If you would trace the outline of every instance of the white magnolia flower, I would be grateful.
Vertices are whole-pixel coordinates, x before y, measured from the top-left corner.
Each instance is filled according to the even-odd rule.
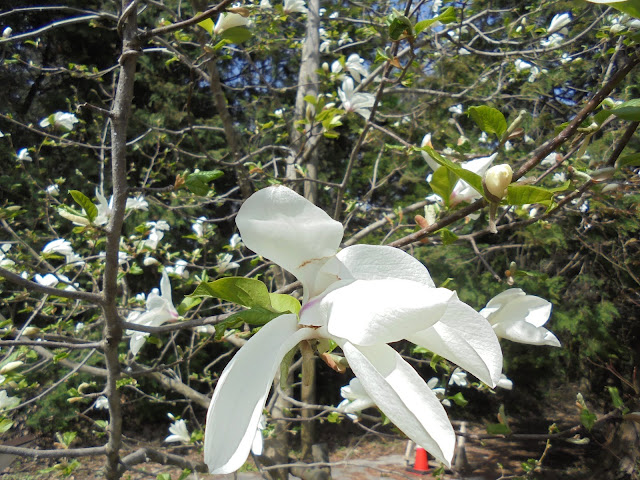
[[[459,368],[456,368],[452,374],[449,381],[449,385],[456,385],[462,387],[467,387],[469,384],[467,378],[467,373]]]
[[[542,326],[548,321],[552,307],[551,303],[539,297],[525,294],[523,290],[517,288],[507,290],[499,294],[489,301],[486,307],[480,311],[493,327],[498,337],[504,338],[515,342],[536,345],[547,345],[561,347],[560,343],[553,333]]]
[[[299,13],[307,13],[308,11],[305,5],[305,0],[284,0],[283,7],[283,13],[287,14],[296,12]]]
[[[219,273],[223,273],[227,271],[235,268],[239,268],[241,266],[236,262],[232,262],[233,258],[232,254],[227,253],[218,255],[218,263],[217,268]]]
[[[185,279],[189,277],[189,273],[186,270],[188,264],[184,259],[180,259],[176,261],[174,266],[167,266],[165,269],[168,274],[179,276]]]
[[[450,107],[449,107],[448,111],[453,114],[456,115],[460,115],[462,114],[464,110],[462,104],[458,104]]]
[[[543,159],[540,164],[542,166],[552,166],[556,164],[559,158],[558,157],[559,154],[555,153],[557,152],[552,152]],[[560,158],[562,158],[561,155]]]
[[[108,400],[106,396],[102,395],[103,396],[98,397],[95,402],[93,406],[94,409],[107,409],[109,408],[109,404]]]
[[[269,322],[241,348],[219,377],[207,415],[204,452],[205,462],[213,474],[234,472],[243,464],[249,452],[264,405],[274,377],[285,354],[303,340],[330,339],[341,348],[352,370],[373,402],[406,435],[446,464],[450,464],[455,444],[455,433],[440,402],[418,374],[388,343],[406,339],[453,361],[491,386],[500,378],[502,356],[497,338],[488,322],[472,308],[460,301],[455,292],[435,286],[426,268],[417,260],[401,250],[386,246],[355,245],[338,252],[344,228],[316,206],[286,187],[274,186],[259,191],[246,200],[237,215],[236,222],[246,246],[295,275],[303,284],[303,304],[299,315],[285,314]]]
[[[17,397],[9,397],[6,390],[0,390],[0,411],[13,408],[20,404],[20,399]]]
[[[538,77],[541,73],[541,71],[538,67],[534,66],[530,69],[530,74],[527,80],[529,83],[533,83]],[[547,73],[546,69],[542,69],[542,73]]]
[[[345,68],[350,74],[356,82],[360,83],[362,79],[367,77],[369,73],[367,69],[364,65],[364,60],[357,53],[353,53],[346,59],[345,64]],[[331,69],[332,73],[337,74],[341,72],[343,68],[341,62],[336,60],[332,64]]]
[[[356,377],[351,380],[348,385],[344,386],[340,389],[341,396],[344,400],[336,407],[344,412],[350,418],[355,421],[361,411],[371,407],[375,407],[376,405],[364,388],[360,380]]]
[[[66,112],[61,112],[59,111],[50,116],[45,118],[40,121],[39,125],[44,128],[52,125],[57,128],[61,128],[69,131],[73,130],[75,124],[79,122],[78,118],[74,114]]]
[[[96,217],[93,222],[94,225],[106,225],[109,221],[112,214],[113,202],[113,196],[107,201],[106,197],[102,194],[100,190],[96,188],[95,193],[98,202],[97,207],[98,212]],[[125,206],[125,210],[141,210],[148,211],[148,203],[144,198],[144,196],[140,196],[133,198],[127,198]]]
[[[151,229],[150,230],[148,238],[142,242],[142,246],[154,250],[156,249],[160,241],[164,236],[164,232],[169,230],[170,228],[169,224],[165,221],[161,220],[156,222],[146,222],[146,226]]]
[[[7,27],[3,30],[2,34],[2,38],[6,38],[4,39],[11,37],[13,31],[11,27]]]
[[[216,35],[220,35],[226,30],[237,27],[247,26],[249,22],[248,18],[245,17],[239,14],[227,12],[220,13],[220,15],[214,27],[213,31]]]
[[[271,9],[272,7],[272,6],[269,0],[261,0],[259,6],[260,8],[265,9]]]
[[[204,236],[205,228],[206,226],[204,222],[208,220],[206,216],[201,216],[191,225],[192,232],[193,230],[197,237],[201,238]]]
[[[129,258],[126,252],[120,251],[118,253],[118,264],[121,265],[125,264],[128,260]],[[98,253],[99,258],[104,260],[105,258],[106,260],[106,252],[102,251]]]
[[[73,249],[69,241],[59,238],[48,243],[43,247],[42,252],[46,254],[52,254],[56,253],[64,256],[68,256],[74,254]]]
[[[375,100],[375,95],[367,93],[355,92],[354,83],[352,77],[346,76],[342,83],[342,88],[338,88],[338,95],[342,103],[342,107],[348,112],[354,112],[368,119],[371,113],[370,109],[373,107]]]
[[[143,265],[146,266],[150,266],[159,265],[159,261],[155,258],[150,256],[146,256],[143,261]]]
[[[564,38],[562,34],[556,33],[552,33],[548,38],[544,39],[540,42],[541,46],[545,48],[555,48],[559,46],[563,43]]]
[[[31,161],[33,160],[31,156],[30,157],[29,152],[27,148],[21,148],[17,153],[17,159],[20,161]]]
[[[12,362],[5,363],[0,369],[0,375],[3,375],[16,369],[22,366],[25,363],[22,361],[10,361]]]
[[[175,442],[190,443],[191,437],[188,431],[185,420],[181,419],[182,420],[175,420],[169,428],[169,432],[171,433],[164,441],[168,443]],[[171,419],[174,416],[170,416]]]
[[[571,22],[571,14],[567,12],[560,14],[556,14],[552,19],[547,30],[547,34],[551,34],[560,30]]]
[[[125,210],[139,210],[148,211],[148,203],[142,195],[132,198],[127,198],[125,206]]]
[[[566,174],[563,172],[556,172],[552,177],[552,181],[555,183],[564,183],[566,180]]]
[[[512,390],[513,388],[513,383],[505,374],[501,374],[501,376],[499,380],[496,385],[496,388],[502,388],[508,390]]]
[[[481,143],[490,143],[490,141],[486,132],[483,131],[478,139],[478,142]]]
[[[242,242],[241,236],[239,234],[235,233],[230,237],[229,243],[230,247],[234,249],[239,246]]]
[[[5,267],[3,268],[11,267],[15,265],[14,261],[6,257],[7,252],[8,253],[12,246],[11,244],[6,243],[4,244],[0,244],[0,267]]]
[[[45,189],[46,193],[52,196],[58,196],[60,192],[59,190],[59,186],[57,184],[54,184],[50,185]]]
[[[449,407],[452,405],[449,399],[445,398],[446,393],[446,389],[442,387],[437,387],[439,380],[437,377],[432,377],[427,383],[427,385],[434,393],[444,406]]]
[[[37,274],[34,277],[35,282],[39,284],[44,286],[53,288],[59,283],[59,279],[54,275],[50,273],[43,275]]]
[[[533,65],[532,64],[521,59],[516,59],[514,62],[514,68],[515,66],[517,72],[520,73],[531,69]]]
[[[139,325],[156,327],[161,325],[168,321],[177,320],[179,316],[172,302],[171,287],[170,281],[166,271],[163,271],[160,286],[160,293],[154,288],[147,298],[146,303],[146,310],[144,313],[136,312],[131,312],[127,318],[128,322],[134,323]],[[131,335],[130,346],[131,353],[135,356],[144,344],[149,333],[136,331],[128,330],[126,335]]]

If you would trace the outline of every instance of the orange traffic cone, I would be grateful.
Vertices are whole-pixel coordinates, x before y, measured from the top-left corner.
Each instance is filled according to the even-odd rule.
[[[412,473],[424,475],[429,473],[428,456],[426,450],[420,447],[415,447],[415,462],[412,468],[411,466],[406,470]]]

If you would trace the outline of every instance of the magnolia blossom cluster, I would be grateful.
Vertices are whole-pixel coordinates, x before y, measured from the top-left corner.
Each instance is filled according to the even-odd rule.
[[[362,405],[375,404],[400,430],[448,466],[452,460],[456,436],[439,398],[410,365],[388,344],[405,339],[448,359],[493,388],[501,378],[502,354],[496,333],[517,337],[530,331],[529,327],[517,328],[516,323],[527,323],[536,329],[542,328],[537,315],[519,316],[516,322],[510,312],[523,313],[537,306],[524,302],[512,303],[522,295],[512,294],[490,303],[483,315],[458,299],[456,292],[436,287],[427,270],[419,261],[401,250],[386,246],[356,245],[338,251],[344,228],[320,209],[286,187],[274,186],[259,191],[246,200],[237,215],[236,222],[244,243],[250,249],[293,273],[303,284],[303,301],[299,315],[285,314],[269,322],[242,347],[220,375],[207,415],[204,452],[205,462],[213,474],[230,473],[242,466],[254,442],[270,387],[284,355],[301,342],[313,342],[320,353],[326,352],[330,340],[339,346],[356,378],[343,393],[347,399],[368,398]]]

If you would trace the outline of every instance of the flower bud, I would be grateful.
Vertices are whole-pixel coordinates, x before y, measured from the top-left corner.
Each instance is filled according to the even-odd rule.
[[[322,68],[325,73],[328,73],[330,69],[329,64],[326,62],[325,61],[322,65]]]
[[[498,202],[506,195],[507,188],[511,182],[513,173],[511,167],[507,164],[492,166],[485,174],[483,181],[485,192],[490,200]]]
[[[22,365],[24,363],[21,361],[11,361],[13,362],[9,362],[3,366],[0,370],[0,375],[3,375],[9,372],[14,370]]]
[[[36,327],[29,326],[22,332],[23,336],[29,337],[29,338],[37,336],[40,332],[40,328]]]

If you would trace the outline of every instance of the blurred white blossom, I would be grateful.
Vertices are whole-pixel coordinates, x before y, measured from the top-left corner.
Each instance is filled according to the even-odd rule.
[[[78,118],[74,114],[67,112],[63,112],[59,111],[45,118],[40,121],[39,125],[44,128],[49,126],[53,126],[57,128],[62,128],[68,131],[73,130],[75,124],[79,122]]]
[[[21,148],[17,153],[17,157],[19,161],[31,161],[33,160],[31,156],[30,156],[27,148]]]
[[[283,13],[287,14],[296,12],[299,13],[307,13],[308,11],[305,5],[305,0],[284,0],[283,9]]]

